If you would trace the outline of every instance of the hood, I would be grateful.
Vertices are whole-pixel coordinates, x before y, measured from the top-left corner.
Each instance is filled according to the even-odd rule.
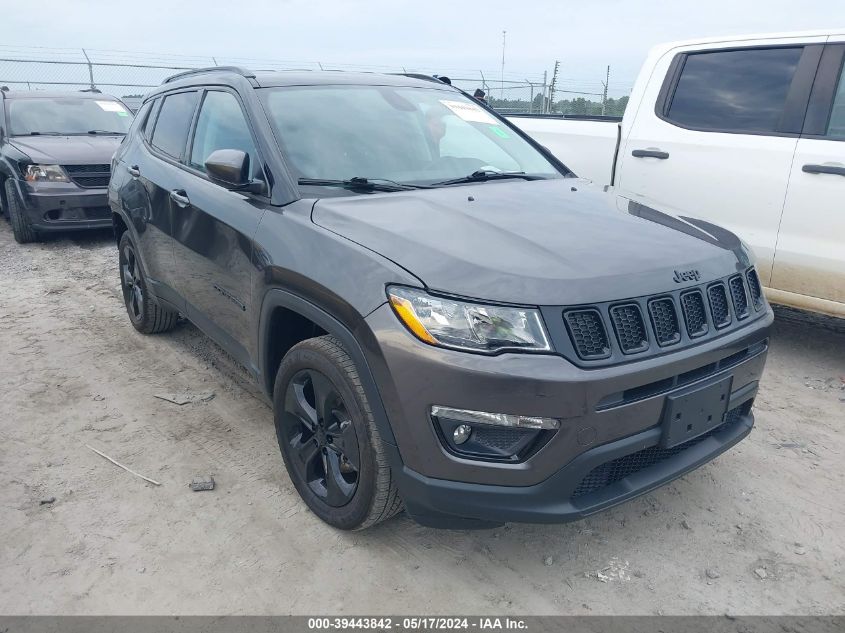
[[[313,205],[313,222],[383,255],[414,274],[431,290],[485,300],[535,305],[570,305],[615,300],[673,290],[731,274],[746,264],[742,243],[732,234],[718,227],[696,226],[679,217],[665,214],[578,179],[560,179],[545,181],[503,181],[433,189],[321,199]],[[675,282],[675,271],[683,272],[698,270],[699,281]]]
[[[36,164],[109,164],[113,155],[122,141],[123,136],[96,136],[92,135],[50,136],[40,136],[12,137],[9,142],[17,149],[25,154]]]

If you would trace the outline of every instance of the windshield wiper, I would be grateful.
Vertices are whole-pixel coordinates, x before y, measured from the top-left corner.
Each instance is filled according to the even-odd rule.
[[[125,135],[125,133],[117,131],[100,130],[91,130],[87,131],[87,134],[94,135]]]
[[[334,186],[343,187],[355,190],[372,191],[382,191],[389,192],[431,188],[430,186],[424,185],[405,184],[387,179],[375,178],[354,177],[347,180],[333,179],[299,178],[297,182],[301,185],[328,186]]]
[[[17,134],[13,134],[10,136],[65,136],[65,134],[58,132],[46,132],[33,131]]]
[[[529,175],[522,171],[503,172],[487,170],[478,170],[470,174],[463,177],[433,183],[434,185],[441,186],[456,184],[491,181],[490,180],[510,179],[514,178],[528,180],[542,180],[546,178],[542,176]]]

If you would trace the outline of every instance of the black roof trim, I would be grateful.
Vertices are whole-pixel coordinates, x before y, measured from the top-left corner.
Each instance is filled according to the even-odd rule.
[[[251,70],[238,66],[216,66],[214,67],[198,68],[178,73],[164,79],[163,84],[169,83],[191,76],[201,74],[205,74],[217,72],[226,72],[238,74],[248,79],[254,79],[255,75]]]

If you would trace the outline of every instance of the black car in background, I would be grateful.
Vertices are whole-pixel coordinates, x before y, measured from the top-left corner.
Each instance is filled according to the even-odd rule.
[[[127,107],[114,97],[98,93],[23,91],[19,92],[2,90],[0,95],[0,207],[11,223],[16,241],[22,243],[36,241],[42,233],[72,229],[111,227],[111,217],[107,197],[111,158],[130,126],[132,115]]]

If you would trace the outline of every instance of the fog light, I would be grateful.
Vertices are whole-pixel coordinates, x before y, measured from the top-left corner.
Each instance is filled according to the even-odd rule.
[[[454,442],[459,445],[465,443],[469,438],[472,432],[472,428],[468,425],[462,424],[455,428],[453,435]]]
[[[556,430],[560,428],[560,420],[552,418],[493,413],[444,407],[435,405],[431,407],[431,415],[436,418],[446,418],[457,421],[469,423],[511,427],[548,430]]]

